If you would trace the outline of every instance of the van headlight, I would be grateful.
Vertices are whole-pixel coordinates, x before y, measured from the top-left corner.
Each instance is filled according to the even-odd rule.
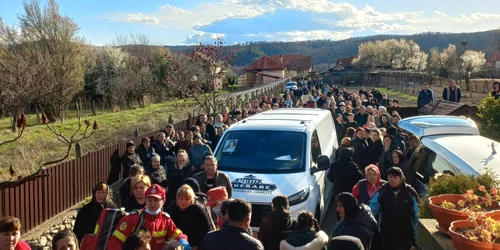
[[[307,200],[309,196],[310,192],[310,188],[308,187],[295,194],[288,197],[290,207],[291,206],[296,205],[301,203]]]

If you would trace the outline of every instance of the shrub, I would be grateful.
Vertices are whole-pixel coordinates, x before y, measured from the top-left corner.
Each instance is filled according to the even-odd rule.
[[[421,218],[434,218],[428,203],[428,197],[433,196],[444,194],[465,194],[469,189],[475,190],[475,194],[480,196],[484,194],[478,190],[478,186],[484,186],[488,191],[493,187],[499,187],[500,181],[495,173],[489,170],[477,176],[459,174],[455,176],[443,175],[431,180],[427,187],[428,191],[428,196],[426,197],[421,197],[419,204],[419,212]]]
[[[478,109],[479,111],[478,116],[484,120],[484,125],[481,129],[481,134],[492,139],[496,140],[500,140],[500,100],[496,100],[492,97],[488,97],[482,101]]]

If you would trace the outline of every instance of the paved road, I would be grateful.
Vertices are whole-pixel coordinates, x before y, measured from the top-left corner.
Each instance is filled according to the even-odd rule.
[[[327,235],[330,236],[334,227],[337,222],[336,210],[335,199],[332,198],[329,205],[328,206],[326,214],[321,223],[321,229],[326,232]]]

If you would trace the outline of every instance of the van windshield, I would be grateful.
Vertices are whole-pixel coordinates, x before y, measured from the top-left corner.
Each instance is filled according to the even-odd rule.
[[[215,156],[218,161],[218,169],[224,171],[229,171],[255,173],[293,173],[305,171],[306,134],[299,132],[271,131],[256,130],[254,131],[228,131],[218,146]]]

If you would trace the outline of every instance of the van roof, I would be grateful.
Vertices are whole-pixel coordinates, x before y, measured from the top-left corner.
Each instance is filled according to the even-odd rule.
[[[247,118],[230,127],[229,130],[261,130],[265,128],[267,130],[281,130],[301,132],[305,130],[308,126],[319,123],[330,114],[331,111],[319,109],[311,109],[294,108],[290,109],[281,109],[263,112]]]
[[[435,135],[451,134],[474,135],[479,135],[479,131],[474,121],[468,118],[452,116],[417,116],[403,119],[398,122],[398,126],[403,129],[413,134],[418,137],[421,137]]]

